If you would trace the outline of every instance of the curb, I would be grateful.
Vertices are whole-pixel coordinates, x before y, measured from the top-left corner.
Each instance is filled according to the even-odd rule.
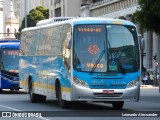
[[[140,87],[145,88],[155,88],[159,86],[147,85],[140,85]]]

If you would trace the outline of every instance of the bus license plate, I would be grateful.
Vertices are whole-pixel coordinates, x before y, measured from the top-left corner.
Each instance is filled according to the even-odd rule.
[[[114,94],[114,90],[103,90],[103,94]]]

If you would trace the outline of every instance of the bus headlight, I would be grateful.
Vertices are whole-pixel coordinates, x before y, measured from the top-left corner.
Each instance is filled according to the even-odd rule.
[[[88,87],[89,87],[88,83],[85,82],[75,77],[74,76],[73,81],[74,83],[81,86]]]
[[[133,87],[138,85],[139,83],[139,78],[135,80],[130,82],[127,84],[127,88]]]

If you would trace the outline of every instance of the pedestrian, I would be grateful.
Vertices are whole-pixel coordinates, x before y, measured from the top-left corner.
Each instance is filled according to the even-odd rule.
[[[157,73],[157,76],[155,77],[157,77],[155,81],[156,85],[157,86],[158,86],[158,82],[160,78],[159,75],[159,73]]]
[[[153,85],[154,81],[154,76],[152,72],[149,77],[150,79],[150,84]]]
[[[159,73],[157,73],[157,81],[159,78]]]
[[[147,73],[148,77],[147,83],[149,86],[150,82],[150,76],[149,72]]]
[[[149,78],[148,73],[146,73],[143,78],[144,84],[145,85],[149,84],[148,83],[148,76]]]

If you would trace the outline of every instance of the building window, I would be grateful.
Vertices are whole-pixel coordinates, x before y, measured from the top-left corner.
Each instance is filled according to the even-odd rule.
[[[56,10],[55,8],[55,17],[60,17],[61,15],[61,8],[57,8]]]

